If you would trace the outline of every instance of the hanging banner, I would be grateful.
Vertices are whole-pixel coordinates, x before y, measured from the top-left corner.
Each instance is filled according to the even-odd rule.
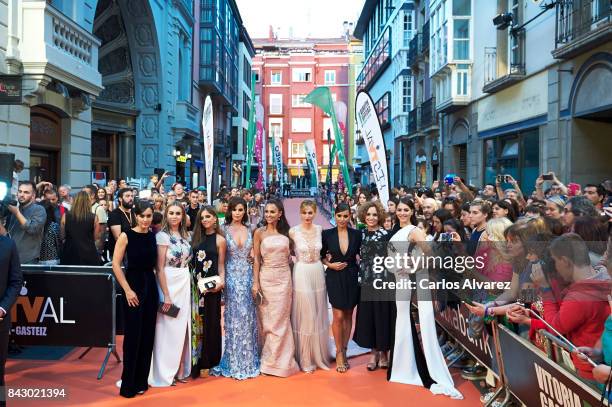
[[[313,139],[305,140],[305,146],[307,162],[308,166],[311,176],[311,188],[318,188],[319,182],[318,166],[316,154],[316,150],[315,143]]]
[[[267,186],[267,169],[268,159],[267,155],[268,149],[268,144],[265,130],[263,130],[262,137],[262,167],[263,173],[262,177],[263,183],[263,189],[265,190]]]
[[[251,95],[250,104],[249,121],[246,144],[247,149],[246,156],[246,169],[244,172],[245,176],[244,183],[244,188],[250,188],[251,186],[250,178],[252,161],[253,157],[253,150],[255,130],[256,129],[255,122],[255,85],[256,79],[255,74],[256,73],[252,72],[251,77]],[[263,109],[262,111],[262,117],[263,115]]]
[[[280,185],[283,181],[283,173],[282,150],[282,139],[279,137],[273,137],[273,152],[274,158],[277,174],[277,181]]]
[[[374,104],[368,93],[364,91],[360,91],[357,95],[355,109],[358,126],[361,130],[368,153],[371,168],[381,202],[386,209],[389,199],[389,184],[388,167],[385,144],[382,132]]]
[[[256,183],[256,188],[261,191],[263,188],[263,179],[262,181],[263,169],[262,153],[263,145],[263,123],[264,109],[261,104],[257,104],[256,109],[256,127],[255,150],[255,156],[258,166],[258,177]]]
[[[330,91],[328,87],[319,87],[308,94],[304,101],[318,106],[320,108],[331,117],[333,125],[335,140],[335,144],[342,172],[349,191],[352,189],[349,173],[343,146],[343,136],[337,119],[333,101]]]
[[[213,121],[213,110],[211,96],[207,96],[204,103],[202,123],[203,127],[204,154],[205,162],[205,171],[207,195],[208,204],[212,205],[212,184],[213,176],[214,144]]]

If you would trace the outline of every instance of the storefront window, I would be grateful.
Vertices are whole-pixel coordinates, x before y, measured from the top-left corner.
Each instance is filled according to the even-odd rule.
[[[484,141],[484,177],[485,183],[495,183],[495,179],[496,175],[512,175],[518,182],[524,194],[527,195],[533,191],[535,180],[539,173],[539,130],[538,128],[490,139]],[[504,188],[509,188],[509,185],[503,185]]]

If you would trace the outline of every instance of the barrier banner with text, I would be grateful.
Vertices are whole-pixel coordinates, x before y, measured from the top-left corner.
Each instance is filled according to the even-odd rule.
[[[576,377],[559,366],[528,341],[511,332],[503,326],[499,326],[499,337],[501,352],[504,357],[504,369],[507,385],[510,390],[521,402],[530,407],[540,406],[544,407],[555,406],[600,406],[600,396],[595,390],[590,388]]]
[[[101,347],[105,347],[114,342],[115,330],[115,289],[112,274],[107,272],[83,272],[76,266],[74,271],[29,271],[25,265],[23,269],[24,284],[14,306],[11,310],[12,324],[10,334],[17,344],[22,345]]]
[[[436,309],[435,314],[436,322],[461,344],[464,348],[467,351],[489,369],[493,370],[495,374],[499,376],[499,370],[497,364],[493,364],[493,356],[495,349],[492,335],[485,329],[482,330],[482,336],[478,339],[470,338],[467,333],[468,325],[468,319],[470,312],[464,304],[460,304],[454,307],[448,306],[441,312]]]

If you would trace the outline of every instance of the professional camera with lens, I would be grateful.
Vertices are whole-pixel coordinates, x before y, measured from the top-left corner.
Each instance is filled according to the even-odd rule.
[[[15,206],[18,204],[11,195],[10,191],[11,189],[13,177],[14,154],[6,153],[0,153],[0,219],[5,218],[8,214],[8,205]]]

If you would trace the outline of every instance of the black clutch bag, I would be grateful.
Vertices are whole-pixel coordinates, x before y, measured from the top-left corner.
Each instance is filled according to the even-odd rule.
[[[160,301],[158,308],[158,312],[171,317],[176,318],[180,309],[180,308],[173,304],[171,304],[171,305],[167,312],[164,312],[163,309],[164,303]]]

